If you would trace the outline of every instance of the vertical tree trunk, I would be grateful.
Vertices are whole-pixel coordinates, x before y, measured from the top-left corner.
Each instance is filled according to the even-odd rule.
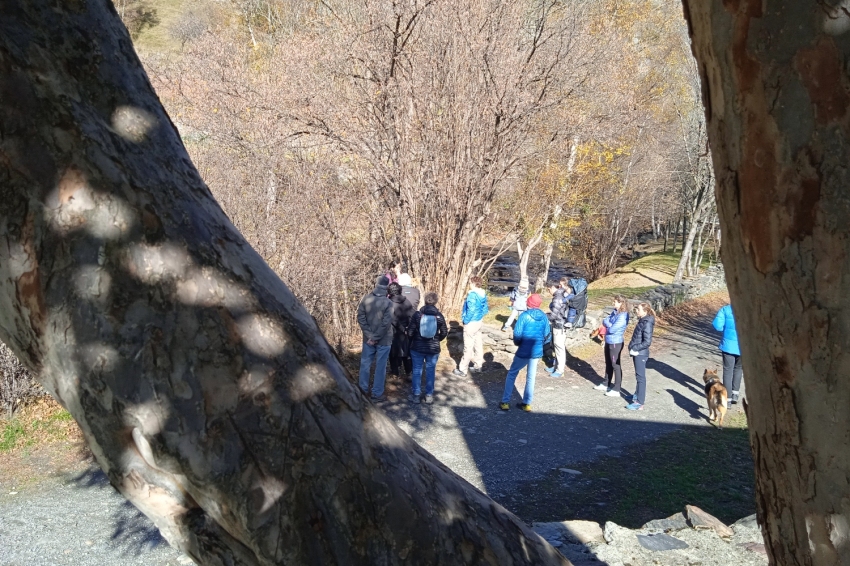
[[[115,487],[155,522],[169,542],[204,564],[566,564],[562,557],[524,524],[454,474],[417,445],[362,396],[303,307],[233,227],[199,177],[132,49],[130,39],[108,1],[6,0],[0,8],[0,336],[76,419],[95,457]]]
[[[676,254],[677,244],[677,238],[679,231],[681,223],[681,219],[677,219],[673,232],[673,240],[672,253]]]
[[[535,287],[535,292],[539,292],[543,291],[547,283],[551,263],[551,259],[554,249],[554,242],[547,241],[542,261],[542,269],[536,280]]]
[[[667,251],[668,244],[669,228],[669,222],[665,222],[664,229],[664,237],[663,252],[666,253]]]
[[[850,563],[850,347],[850,199],[850,76],[850,18],[846,3],[786,0],[709,2],[687,0],[685,7],[701,72],[711,146],[717,177],[716,191],[723,237],[722,256],[739,333],[748,392],[747,407],[756,475],[756,506],[771,563],[783,565],[834,565]]]

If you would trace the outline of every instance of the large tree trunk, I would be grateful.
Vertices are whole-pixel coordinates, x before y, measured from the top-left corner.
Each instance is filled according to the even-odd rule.
[[[687,1],[685,5],[704,84],[704,98],[717,180],[717,196],[723,236],[723,257],[741,341],[748,394],[747,406],[756,473],[757,508],[772,563],[784,565],[833,565],[850,563],[850,287],[850,167],[850,12],[836,2],[800,2],[796,0],[755,0],[732,2]]]
[[[149,517],[173,545],[206,564],[565,564],[559,554],[525,525],[446,468],[402,432],[358,392],[306,311],[232,226],[199,177],[139,63],[126,32],[109,1],[7,0],[0,5],[0,335],[78,422],[93,452],[113,485]]]

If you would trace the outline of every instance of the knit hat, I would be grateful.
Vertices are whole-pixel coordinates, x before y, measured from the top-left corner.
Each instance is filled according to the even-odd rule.
[[[411,286],[412,284],[412,280],[411,276],[407,273],[403,273],[398,276],[398,283],[403,286]]]
[[[384,275],[382,275],[377,277],[376,281],[376,285],[379,286],[384,286],[384,287],[388,286],[390,282],[389,278]]]
[[[519,290],[523,292],[527,292],[529,289],[529,283],[528,279],[521,279],[519,285]]]
[[[530,308],[539,308],[542,302],[542,299],[540,295],[535,293],[529,296],[527,300],[527,306]]]

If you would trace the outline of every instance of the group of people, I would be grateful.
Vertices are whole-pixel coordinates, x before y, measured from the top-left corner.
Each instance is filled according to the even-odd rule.
[[[408,399],[413,403],[422,403],[421,381],[423,368],[425,372],[425,403],[433,403],[436,367],[440,351],[440,342],[449,335],[445,318],[437,308],[438,296],[432,292],[424,294],[424,304],[419,308],[419,293],[408,274],[402,273],[400,264],[393,262],[385,275],[378,277],[374,290],[363,298],[358,309],[358,321],[363,331],[363,353],[361,357],[359,385],[368,394],[371,363],[375,359],[376,365],[371,395],[373,400],[383,400],[386,364],[389,359],[393,375],[398,376],[402,366],[412,379],[412,391]],[[538,363],[544,356],[544,347],[551,343],[553,354],[552,364],[546,370],[552,378],[561,378],[566,368],[566,336],[569,329],[583,324],[584,312],[587,306],[586,284],[583,279],[562,279],[548,286],[552,296],[548,314],[541,310],[542,296],[531,292],[528,281],[523,279],[510,297],[512,313],[501,329],[508,332],[513,322],[513,341],[517,348],[507,374],[499,409],[508,411],[516,379],[521,370],[526,369],[526,381],[522,402],[516,405],[523,411],[531,411]],[[484,318],[490,309],[481,277],[472,276],[462,309],[463,339],[463,355],[453,374],[465,378],[469,371],[480,371],[484,363],[482,327]],[[621,359],[625,345],[625,334],[630,322],[628,302],[621,294],[613,298],[613,310],[603,320],[598,332],[604,339],[605,381],[595,387],[607,396],[620,398],[623,378]],[[625,408],[634,411],[643,410],[646,399],[646,366],[649,358],[655,324],[656,314],[649,303],[641,302],[633,309],[638,319],[626,348],[633,361],[636,385],[632,398]],[[713,323],[715,329],[724,333],[720,346],[723,357],[723,382],[730,394],[730,403],[738,403],[742,375],[740,353],[731,305],[725,305],[717,314]]]
[[[444,316],[436,307],[440,297],[434,292],[425,293],[420,307],[420,293],[409,274],[403,273],[399,262],[393,262],[386,274],[378,277],[374,289],[363,297],[358,307],[357,319],[363,334],[363,343],[359,375],[359,385],[364,394],[369,394],[371,381],[371,399],[378,402],[385,399],[386,366],[389,360],[391,374],[398,377],[402,368],[413,378],[412,392],[409,397],[410,401],[417,404],[423,402],[421,373],[425,372],[425,386],[424,403],[433,403],[437,361],[440,353],[440,342],[448,336],[448,329]],[[370,380],[373,361],[375,365],[374,378]]]

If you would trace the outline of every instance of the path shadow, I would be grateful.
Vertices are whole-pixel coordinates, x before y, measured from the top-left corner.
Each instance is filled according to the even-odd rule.
[[[669,365],[651,357],[647,362],[647,370],[655,370],[661,375],[687,388],[693,392],[701,396],[705,393],[701,384],[694,378]]]
[[[593,367],[591,364],[579,358],[573,356],[568,353],[567,355],[566,362],[567,368],[571,370],[578,375],[595,385],[604,381],[604,376],[599,374]]]
[[[686,397],[680,393],[671,389],[665,390],[673,397],[675,404],[687,412],[692,419],[708,420],[707,416],[702,413],[700,405],[694,401]]]
[[[92,465],[78,474],[69,478],[69,484],[78,489],[104,489],[108,491],[114,504],[111,511],[112,517],[113,531],[109,538],[123,555],[140,556],[162,545],[169,546],[168,542],[164,539],[155,525],[140,511],[120,494],[110,483],[106,475],[96,465]]]

